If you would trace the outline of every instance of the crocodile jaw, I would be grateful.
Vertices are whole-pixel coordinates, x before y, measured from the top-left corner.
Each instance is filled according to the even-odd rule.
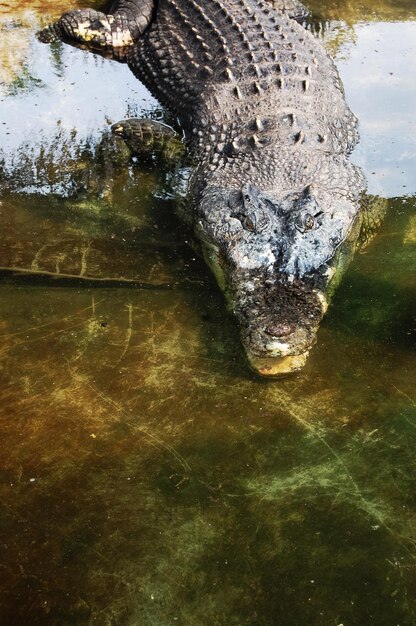
[[[237,279],[231,275],[230,305],[239,323],[242,344],[251,368],[261,376],[277,378],[299,371],[304,367],[311,347],[315,344],[320,323],[328,307],[326,294],[321,284],[318,288],[314,282],[314,275],[311,283],[306,279],[301,279],[279,274],[273,276],[269,271],[250,278],[246,277]],[[233,289],[233,283],[239,287]]]
[[[257,357],[247,352],[246,353],[247,359],[252,370],[259,375],[266,378],[279,379],[295,373],[301,370],[305,364],[309,353],[307,350],[305,353],[298,355],[282,357]]]

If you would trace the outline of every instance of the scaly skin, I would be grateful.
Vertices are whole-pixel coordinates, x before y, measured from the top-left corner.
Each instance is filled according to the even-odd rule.
[[[333,276],[344,268],[358,233],[360,198],[365,187],[362,173],[346,159],[358,139],[356,120],[347,105],[336,68],[318,41],[297,22],[262,0],[158,0],[156,11],[151,4],[145,8],[152,17],[139,34],[128,29],[113,39],[128,42],[124,48],[108,46],[108,36],[99,50],[98,24],[94,22],[93,35],[85,37],[91,21],[86,25],[81,11],[66,15],[50,30],[73,45],[83,45],[126,61],[136,76],[147,85],[154,95],[178,117],[196,167],[189,185],[189,205],[198,239],[206,259],[228,297],[229,304],[240,325],[242,341],[251,366],[264,376],[280,376],[301,368],[314,341],[322,317],[327,308]],[[107,21],[102,28],[108,33]]]

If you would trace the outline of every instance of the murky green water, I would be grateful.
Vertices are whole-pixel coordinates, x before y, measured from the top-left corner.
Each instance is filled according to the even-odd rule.
[[[362,141],[353,158],[366,169],[370,191],[388,199],[388,214],[376,238],[352,263],[320,331],[318,344],[301,376],[279,382],[256,380],[245,364],[234,324],[208,271],[189,246],[187,234],[173,216],[171,174],[139,162],[120,169],[110,162],[98,167],[94,152],[107,125],[129,115],[161,115],[155,102],[124,67],[69,48],[40,46],[33,37],[34,29],[51,18],[52,10],[41,2],[7,2],[0,7],[0,136],[1,186],[0,412],[1,416],[0,621],[1,626],[166,626],[170,624],[212,626],[414,626],[416,622],[416,301],[416,121],[416,10],[414,2],[314,3],[316,32],[336,56],[349,101],[361,122]],[[55,15],[68,7],[64,2],[55,5]]]

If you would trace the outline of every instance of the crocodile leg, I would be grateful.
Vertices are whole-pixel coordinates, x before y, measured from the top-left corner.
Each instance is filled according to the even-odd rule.
[[[168,125],[150,119],[129,119],[118,122],[111,127],[111,132],[105,132],[100,142],[97,146],[94,159],[88,167],[84,168],[77,180],[77,194],[82,197],[89,196],[94,196],[98,199],[104,199],[107,203],[112,204],[113,191],[116,187],[115,180],[127,169],[132,157],[137,156],[141,159],[154,162],[155,158],[169,170],[176,170],[182,165],[184,160],[185,146],[176,132]]]
[[[148,119],[141,119],[135,118],[121,121],[115,124],[111,128],[112,132],[118,137],[123,139],[133,154],[144,157],[155,157],[167,163],[175,164],[181,161],[185,152],[185,146],[178,134],[169,126],[160,122]]]
[[[92,9],[78,9],[64,13],[58,21],[39,32],[38,37],[43,43],[49,43],[58,39],[73,46],[83,48],[121,62],[125,62],[128,50],[138,38],[142,35],[149,25],[152,19],[155,6],[154,0],[122,0],[113,6],[113,13],[107,14]]]

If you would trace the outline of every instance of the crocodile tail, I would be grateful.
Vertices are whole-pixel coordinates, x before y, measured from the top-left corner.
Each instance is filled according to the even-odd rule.
[[[37,37],[40,42],[49,44],[61,39],[61,34],[60,29],[59,22],[50,25],[46,27],[37,33]]]
[[[121,16],[108,15],[91,9],[77,9],[63,14],[59,20],[39,32],[38,37],[41,42],[48,43],[59,40],[76,47],[83,48],[107,57],[113,58],[119,61],[125,61],[126,51],[132,43],[131,31],[122,27],[123,22]]]

